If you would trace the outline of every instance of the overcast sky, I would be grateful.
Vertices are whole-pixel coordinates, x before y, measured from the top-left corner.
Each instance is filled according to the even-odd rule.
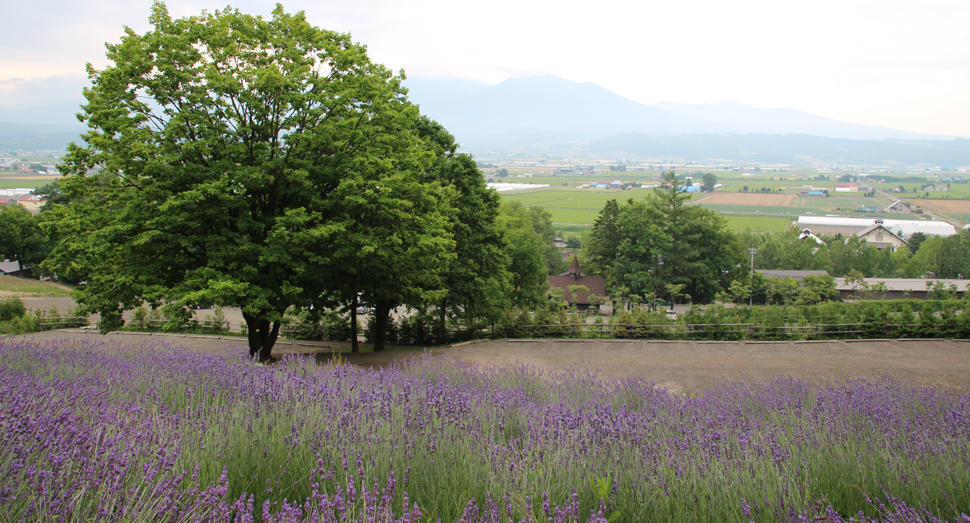
[[[965,0],[815,0],[810,2],[697,0],[622,2],[615,1],[451,0],[300,0],[283,3],[288,12],[304,10],[312,24],[352,34],[354,40],[367,45],[372,59],[411,76],[472,79],[494,84],[507,78],[551,74],[575,81],[590,81],[639,102],[711,103],[731,99],[762,108],[793,108],[841,120],[935,134],[970,136],[970,4]],[[118,41],[124,25],[146,32],[150,0],[37,0],[4,3],[4,30],[0,35],[0,105],[20,108],[77,100],[86,61],[104,67],[104,41]],[[224,7],[223,3],[178,0],[166,3],[176,17]],[[274,3],[245,0],[232,5],[246,12],[269,14]]]

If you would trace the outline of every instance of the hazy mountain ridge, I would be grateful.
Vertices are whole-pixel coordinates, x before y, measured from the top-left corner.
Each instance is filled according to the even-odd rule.
[[[632,101],[590,82],[578,83],[547,75],[520,79],[509,79],[495,85],[419,80],[406,82],[410,89],[409,98],[420,106],[423,113],[440,122],[463,143],[481,145],[501,145],[512,134],[521,134],[525,131],[560,135],[569,140],[588,140],[608,137],[621,132],[684,133],[706,128],[704,123],[667,111]],[[464,86],[465,92],[457,91]]]
[[[632,101],[590,82],[578,83],[549,75],[505,80],[493,86],[471,80],[412,78],[405,81],[411,101],[420,105],[421,112],[443,124],[471,152],[507,149],[543,153],[625,153],[630,155],[661,156],[691,160],[716,159],[763,162],[800,163],[807,160],[861,164],[888,163],[970,166],[970,140],[928,135],[886,128],[854,124],[790,109],[759,109],[734,101],[695,105],[665,102],[652,106]],[[75,121],[79,105],[59,104],[33,109],[0,108],[0,121],[34,121],[30,124],[0,123],[0,149],[62,149],[72,141],[78,142],[85,126]]]
[[[0,122],[0,149],[39,150],[64,150],[70,142],[82,142],[80,135],[86,129],[82,124],[72,125]]]
[[[918,141],[892,140],[855,140],[798,134],[775,135],[765,134],[698,134],[674,136],[650,136],[638,133],[629,133],[591,142],[588,147],[591,152],[598,154],[613,154],[646,157],[675,158],[695,161],[716,159],[766,163],[809,164],[815,161],[831,163],[866,165],[882,165],[896,163],[907,165],[926,163],[950,167],[970,165],[970,140],[964,139],[953,140],[944,147],[945,142],[936,140]]]
[[[734,101],[695,105],[669,102],[662,102],[652,106],[633,101],[590,82],[579,83],[548,75],[516,79],[508,79],[494,86],[466,80],[433,80],[418,78],[405,81],[410,88],[409,98],[421,106],[423,112],[455,132],[480,137],[502,133],[519,128],[529,128],[568,134],[582,132],[587,139],[630,132],[661,135],[720,133],[753,134],[810,134],[824,137],[858,139],[919,139],[950,138],[882,127],[854,124],[791,109],[760,109]]]
[[[710,104],[685,104],[670,102],[661,102],[653,106],[715,126],[714,132],[745,134],[805,134],[825,137],[870,140],[897,139],[931,139],[944,137],[882,127],[855,124],[791,109],[763,109],[749,106],[733,100]]]
[[[476,151],[511,149],[531,152],[560,151],[615,152],[646,156],[665,156],[692,160],[715,159],[762,162],[797,163],[810,160],[859,164],[887,163],[953,165],[970,165],[970,153],[961,140],[882,127],[854,124],[791,109],[760,109],[734,101],[695,105],[665,102],[651,106],[632,101],[590,82],[579,83],[547,75],[504,81],[493,86],[473,81],[413,79],[407,81],[410,99],[420,105],[423,113],[445,125],[468,150]]]

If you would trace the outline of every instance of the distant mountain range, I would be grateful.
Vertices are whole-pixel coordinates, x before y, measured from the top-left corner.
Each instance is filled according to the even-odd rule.
[[[73,141],[81,143],[80,134],[86,131],[86,127],[79,123],[71,125],[0,122],[0,149],[39,150],[65,150],[67,144]]]
[[[423,113],[445,125],[469,151],[499,150],[558,153],[573,151],[671,157],[694,160],[711,159],[792,163],[817,161],[864,164],[880,163],[970,165],[970,149],[952,137],[923,134],[888,128],[855,124],[789,109],[760,109],[734,101],[697,105],[663,102],[652,106],[632,101],[590,82],[578,83],[549,75],[507,80],[493,86],[468,80],[410,78],[404,83],[410,89],[409,98],[420,106]]]
[[[469,152],[480,153],[495,151],[552,154],[592,154],[696,160],[718,160],[800,164],[820,162],[867,165],[880,164],[970,166],[970,140],[850,123],[790,109],[760,109],[734,101],[694,105],[669,102],[647,105],[633,101],[590,82],[577,83],[551,75],[506,80],[493,86],[470,80],[411,78],[405,81],[411,100],[420,105],[421,112],[443,124]],[[30,109],[0,108],[0,122],[37,122],[32,124],[0,123],[0,149],[62,149],[85,129],[73,115],[79,111],[80,101]]]

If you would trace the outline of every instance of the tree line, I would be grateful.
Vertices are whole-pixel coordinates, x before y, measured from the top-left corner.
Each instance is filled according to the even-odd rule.
[[[928,276],[945,279],[960,279],[970,276],[970,229],[948,237],[928,236],[921,232],[914,233],[907,240],[907,245],[894,250],[877,248],[854,235],[819,236],[821,244],[811,238],[802,239],[800,230],[790,229],[782,233],[770,234],[738,233],[743,249],[755,248],[757,252],[754,261],[754,269],[792,270],[824,270],[834,277],[844,277],[854,273],[870,278],[916,278]]]

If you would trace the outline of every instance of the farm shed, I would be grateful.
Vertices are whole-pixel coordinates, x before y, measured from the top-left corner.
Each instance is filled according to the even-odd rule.
[[[19,261],[15,261],[5,260],[0,263],[0,275],[13,276],[23,278],[33,278],[33,270],[29,267],[22,267]]]
[[[836,278],[836,287],[840,295],[840,300],[871,299],[887,300],[902,299],[925,299],[929,298],[931,290],[935,287],[953,290],[953,294],[958,298],[962,297],[967,290],[970,280],[938,279],[872,278],[864,278],[862,282],[857,281],[847,282],[845,278]],[[866,292],[866,286],[872,287],[885,285],[885,292]]]
[[[755,272],[762,274],[764,277],[768,278],[772,277],[782,279],[791,278],[797,281],[803,279],[808,276],[821,276],[829,274],[824,270],[777,270],[755,269]]]
[[[586,310],[591,306],[590,295],[594,295],[601,298],[606,298],[605,278],[596,276],[587,276],[583,274],[577,257],[573,257],[572,263],[567,272],[557,275],[547,277],[550,288],[561,288],[566,302],[576,306],[580,310]],[[580,290],[575,293],[575,303],[573,303],[573,292],[569,290],[569,286],[577,286],[580,285],[585,286],[589,292]]]
[[[952,225],[948,223],[940,221],[923,221],[901,220],[885,220],[885,224],[897,234],[903,238],[907,238],[917,232],[921,232],[927,235],[931,235],[947,237],[957,233],[956,228]]]
[[[28,188],[12,188],[10,189],[0,189],[0,197],[13,198],[18,198],[26,194],[31,194],[36,189]]]
[[[851,218],[820,216],[799,216],[797,224],[798,228],[802,230],[808,228],[817,235],[831,235],[840,234],[844,235],[856,234],[875,225],[877,218]],[[938,221],[898,220],[885,219],[882,223],[884,227],[903,239],[907,238],[915,232],[922,232],[928,235],[948,236],[956,234],[956,229],[950,224]]]

